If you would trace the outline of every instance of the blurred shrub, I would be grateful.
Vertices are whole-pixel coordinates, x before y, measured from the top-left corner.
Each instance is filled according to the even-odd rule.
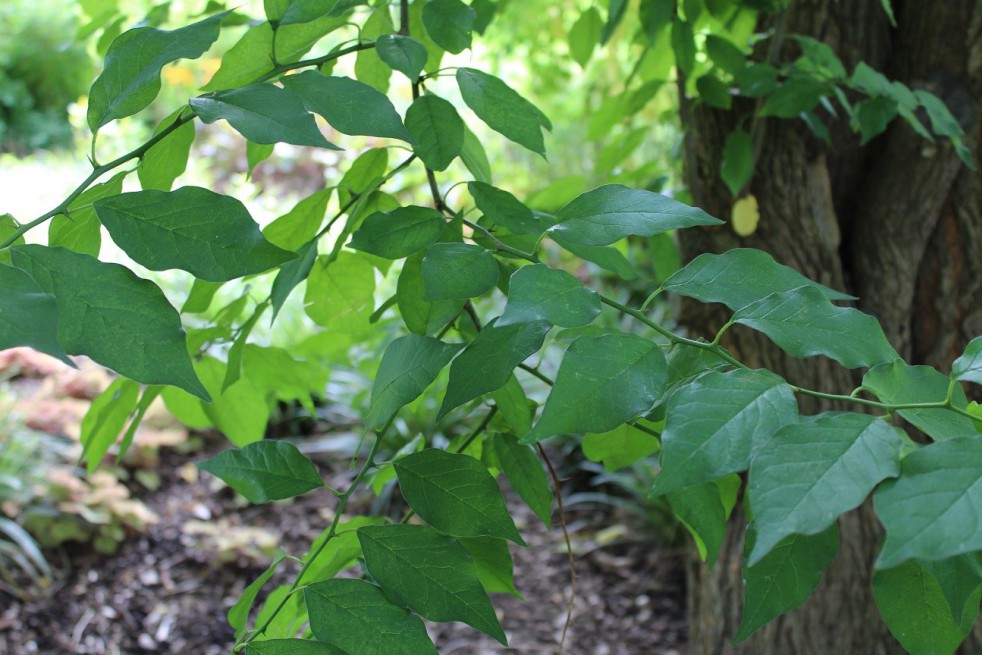
[[[83,43],[76,41],[79,23],[72,0],[3,0],[0,4],[0,151],[24,155],[39,149],[48,149],[69,145],[72,141],[72,131],[68,117],[68,106],[85,93],[93,74],[93,62]]]

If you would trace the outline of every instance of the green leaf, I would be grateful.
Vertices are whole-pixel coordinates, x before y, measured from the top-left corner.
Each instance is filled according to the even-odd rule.
[[[293,445],[285,441],[259,441],[247,445],[241,449],[227,450],[212,458],[198,463],[197,467],[218,477],[253,503],[257,504],[294,497],[323,486],[323,482],[314,464]]]
[[[454,537],[476,537],[485,536],[506,539],[523,546],[525,545],[514,524],[497,485],[484,465],[469,455],[449,453],[445,451],[431,448],[403,457],[394,463],[402,493],[406,501],[421,518],[438,530]]]
[[[183,187],[173,192],[151,190],[126,193],[99,200],[94,204],[95,211],[117,244],[134,260],[152,270],[183,269],[202,279],[219,282],[265,271],[296,257],[294,253],[278,248],[266,240],[242,203],[235,198],[221,195],[200,187]]]
[[[649,410],[660,397],[664,389],[667,365],[664,356],[656,343],[631,334],[608,334],[596,337],[580,337],[567,349],[555,381],[540,418],[533,430],[522,438],[521,443],[533,443],[558,434],[609,431]]]
[[[120,194],[127,172],[123,171],[104,183],[95,185],[86,190],[70,203],[65,213],[54,216],[49,225],[48,245],[65,247],[76,252],[98,257],[102,243],[101,227],[93,204],[101,199]]]
[[[251,177],[256,167],[271,156],[275,149],[275,144],[257,144],[247,140],[246,145],[247,176]]]
[[[69,359],[58,339],[59,331],[59,310],[55,295],[46,291],[25,271],[0,263],[0,288],[3,292],[0,296],[0,350],[21,346],[26,346],[53,356],[74,367],[74,363]]]
[[[731,475],[719,480],[683,488],[668,493],[666,497],[675,515],[690,533],[695,541],[700,555],[711,571],[714,567],[721,547],[726,535],[727,521],[736,501],[741,482],[739,476]]]
[[[505,311],[496,324],[500,327],[513,324],[543,321],[559,327],[580,327],[591,323],[601,312],[601,302],[596,292],[587,288],[578,279],[566,272],[543,264],[523,266],[511,276],[509,284],[509,296]]]
[[[604,23],[599,11],[592,6],[581,14],[570,30],[568,38],[568,47],[573,60],[579,64],[581,68],[585,68],[589,61],[595,48],[599,42]]]
[[[398,208],[390,212],[376,212],[367,217],[352,237],[348,247],[381,257],[395,260],[407,257],[435,243],[444,232],[445,222],[441,214],[434,209],[420,206],[407,206]]]
[[[878,96],[861,101],[855,106],[854,119],[854,125],[858,128],[861,135],[861,146],[866,144],[872,139],[885,131],[889,124],[898,115],[898,104],[896,100],[882,96]]]
[[[448,300],[432,302],[425,301],[425,285],[422,273],[422,264],[424,253],[420,252],[406,259],[397,283],[397,302],[400,314],[408,329],[416,334],[432,335],[440,330],[459,313],[464,304],[464,300]]]
[[[204,357],[195,363],[195,370],[213,399],[211,403],[205,404],[198,402],[194,405],[194,399],[178,390],[164,390],[163,396],[169,407],[183,422],[189,418],[193,421],[189,425],[199,425],[203,423],[207,427],[213,426],[221,432],[234,444],[241,447],[263,439],[270,416],[270,411],[265,391],[255,386],[247,376],[226,389],[222,389],[227,369],[225,364],[211,357]]]
[[[422,622],[416,615],[391,603],[380,587],[364,581],[353,579],[333,579],[309,585],[304,588],[304,597],[310,618],[310,629],[318,640],[334,646],[346,653],[356,652],[366,655],[438,655]]]
[[[910,655],[952,655],[971,630],[978,611],[980,592],[976,591],[960,611],[965,612],[959,625],[955,620],[951,610],[936,579],[916,562],[908,562],[895,568],[877,571],[873,580],[874,598],[881,615],[891,633]]]
[[[373,384],[370,407],[364,423],[371,429],[377,428],[384,424],[404,406],[418,397],[436,378],[440,372],[460,349],[460,344],[447,344],[433,338],[416,334],[411,334],[395,339],[386,348]]]
[[[740,91],[743,96],[757,98],[765,95],[776,89],[779,72],[775,67],[764,63],[752,63],[738,73],[737,80],[740,86]]]
[[[487,324],[451,365],[447,392],[437,418],[442,418],[453,409],[505,385],[512,376],[512,371],[521,363],[540,349],[550,326],[542,321],[501,327],[494,323]]]
[[[300,586],[335,577],[340,572],[353,566],[362,554],[361,546],[357,536],[357,530],[366,526],[383,524],[386,520],[382,517],[357,516],[340,523],[332,535],[331,527],[326,527],[312,543],[304,559],[311,563],[299,580]]]
[[[469,182],[467,186],[479,210],[494,223],[517,235],[540,235],[550,226],[548,222],[537,216],[533,212],[510,193],[487,184],[479,182]]]
[[[244,589],[236,603],[228,610],[227,617],[229,625],[235,630],[236,638],[241,637],[245,632],[252,607],[259,592],[273,575],[281,562],[286,558],[287,552],[281,547],[270,564],[249,586]],[[275,652],[273,648],[269,653]]]
[[[687,76],[691,75],[695,67],[696,61],[696,49],[692,24],[677,16],[673,19],[671,31],[671,44],[677,67]]]
[[[355,76],[358,80],[370,85],[382,93],[387,93],[392,71],[372,48],[362,50],[357,53],[354,68]],[[396,33],[388,6],[381,6],[372,10],[367,20],[362,24],[360,32],[360,39],[367,40],[377,38],[385,34]]]
[[[368,318],[374,309],[375,270],[371,262],[362,255],[342,251],[334,262],[329,256],[319,256],[308,277],[305,298],[305,312],[317,323],[337,333],[349,332],[357,334],[370,328]]]
[[[515,587],[513,570],[514,566],[507,542],[501,539],[486,537],[466,538],[457,540],[468,550],[477,567],[478,576],[487,593],[508,593],[520,599],[523,597]]]
[[[832,300],[854,300],[855,298],[829,288],[808,279],[793,269],[775,262],[770,255],[760,250],[739,248],[729,250],[722,254],[705,253],[697,257],[682,269],[665,281],[661,288],[705,303],[720,302],[735,311],[755,301],[760,300],[773,293],[788,291],[804,286],[816,287]]]
[[[477,245],[460,243],[436,243],[428,249],[422,263],[422,273],[425,284],[425,299],[429,301],[463,299],[479,296],[494,288],[498,281],[499,273],[497,262],[489,251]]]
[[[417,40],[409,37],[389,34],[379,37],[376,41],[376,51],[381,60],[391,68],[404,74],[413,82],[417,81],[426,64],[427,58],[427,51],[425,46]]]
[[[185,172],[191,147],[195,137],[195,128],[192,120],[181,125],[153,146],[141,157],[137,172],[142,188],[146,190],[153,189],[164,191],[170,191],[175,180]],[[154,132],[154,137],[170,126],[179,118],[183,111],[183,107],[166,118],[159,124]]]
[[[301,24],[311,22],[331,12],[339,2],[338,0],[289,0],[285,10],[282,15],[278,20],[279,26],[284,26],[292,24]],[[270,22],[274,21],[274,17],[270,16]]]
[[[955,360],[952,366],[952,370],[951,377],[957,380],[965,380],[978,384],[982,384],[982,337],[975,337],[967,346],[963,354]]]
[[[276,219],[262,230],[263,236],[270,242],[276,246],[287,250],[296,251],[311,241],[316,235],[323,221],[333,190],[328,187],[312,194],[296,203],[290,211]]]
[[[793,118],[816,107],[821,99],[826,93],[825,85],[822,81],[809,75],[799,75],[789,79],[768,95],[758,115],[762,117],[771,116],[782,118]]]
[[[634,267],[616,247],[610,246],[590,246],[568,242],[558,234],[552,234],[552,239],[565,250],[580,258],[593,263],[606,270],[613,272],[624,280],[633,280],[638,278],[638,274]]]
[[[837,526],[833,525],[823,532],[813,536],[795,535],[789,537],[775,548],[756,565],[744,568],[745,598],[743,619],[733,643],[737,644],[743,641],[772,619],[801,605],[822,580],[823,570],[830,564],[838,549],[839,535]],[[753,548],[754,532],[750,529],[745,542],[745,551],[749,552]]]
[[[427,526],[395,525],[360,528],[358,533],[369,574],[396,604],[406,606],[429,620],[441,622],[461,621],[505,644],[506,638],[487,595],[480,582],[476,565],[466,549],[455,539],[442,534]]]
[[[100,394],[92,402],[80,426],[80,438],[83,448],[82,457],[87,463],[87,472],[91,475],[97,468],[112,445],[117,441],[131,414],[136,408],[140,392],[140,385],[125,378],[117,378]]]
[[[345,652],[331,645],[310,640],[292,638],[290,639],[271,639],[253,642],[249,643],[246,649],[246,655],[346,655]]]
[[[764,333],[786,352],[795,357],[826,355],[848,368],[869,367],[900,358],[889,343],[876,319],[853,308],[843,308],[833,305],[821,290],[814,287],[804,286],[785,292],[777,292],[739,309],[733,316],[733,322],[745,325]]]
[[[317,241],[312,240],[300,248],[297,253],[298,257],[282,265],[273,283],[270,295],[273,308],[273,318],[275,318],[291,293],[300,283],[306,280],[312,270],[318,254]]]
[[[13,217],[11,214],[0,214],[0,240],[5,240],[15,234],[21,226]],[[9,250],[0,250],[0,263],[5,264],[10,264]],[[20,245],[26,242],[23,235],[15,239],[10,246]]]
[[[725,37],[715,34],[707,34],[705,40],[705,48],[709,57],[717,67],[733,75],[739,74],[744,68],[747,62],[745,53],[732,42]]]
[[[630,235],[648,237],[675,229],[704,225],[714,225],[723,223],[699,209],[688,206],[664,195],[642,190],[633,189],[617,184],[609,184],[580,195],[565,206],[557,213],[558,223],[549,229],[550,235],[560,236],[564,242],[592,246],[606,246]]]
[[[425,95],[416,99],[406,112],[405,126],[415,141],[414,151],[428,168],[438,171],[444,171],[455,158],[461,154],[464,143],[465,125],[453,105],[441,97],[430,95]]]
[[[730,87],[719,79],[712,71],[699,77],[696,81],[696,88],[700,99],[709,106],[721,109],[729,110],[732,105],[732,97],[730,93]]]
[[[348,23],[347,17],[325,16],[309,23],[280,26],[276,31],[275,44],[275,63],[273,54],[274,48],[273,30],[270,23],[265,22],[249,29],[223,56],[220,68],[202,90],[209,91],[234,88],[244,86],[274,71],[276,65],[296,62],[323,36]]]
[[[863,388],[874,394],[884,403],[895,404],[943,402],[947,399],[951,380],[930,366],[910,366],[901,360],[893,362],[879,365],[867,372],[863,379]],[[977,434],[972,420],[947,409],[929,409],[901,409],[896,412],[914,426],[936,440]],[[968,404],[964,389],[957,385],[953,388],[952,405],[963,410]]]
[[[545,148],[541,128],[552,129],[551,122],[540,110],[498,78],[475,69],[462,67],[457,70],[456,77],[463,100],[474,113],[491,128],[507,138],[532,151],[545,156]]]
[[[422,20],[427,32],[434,42],[449,53],[456,54],[471,46],[472,32],[477,15],[476,11],[459,0],[431,0],[424,5],[422,13]]]
[[[876,512],[887,533],[877,564],[878,568],[889,569],[911,559],[936,560],[982,550],[982,440],[974,435],[940,441],[917,450],[902,459],[900,478],[882,484],[874,496]]]
[[[880,418],[852,413],[826,412],[785,426],[756,450],[750,469],[748,491],[757,533],[756,543],[748,558],[749,565],[757,563],[778,543],[791,534],[814,535],[826,529],[842,514],[859,506],[881,481],[899,475],[901,450],[905,440],[904,434]]]
[[[725,373],[710,371],[677,391],[668,402],[665,427],[662,434],[661,471],[655,480],[651,494],[656,495],[684,487],[707,482],[748,469],[754,452],[781,428],[798,420],[798,409],[792,390],[783,379],[765,370],[739,369]]]
[[[659,450],[660,444],[658,438],[626,423],[610,431],[601,433],[589,433],[584,436],[581,447],[585,456],[593,462],[603,462],[605,469],[611,472],[628,466]]]
[[[486,151],[480,141],[469,128],[464,125],[464,139],[460,154],[461,159],[467,169],[478,182],[489,184],[492,182],[492,175],[490,165]]]
[[[180,318],[157,285],[140,278],[123,266],[101,262],[95,258],[64,249],[33,245],[12,247],[11,253],[14,264],[28,273],[45,292],[54,296],[58,305],[58,341],[68,354],[83,354],[133,380],[147,384],[171,384],[208,401],[210,397],[193,370]]]
[[[724,148],[721,169],[721,177],[734,197],[738,197],[740,193],[752,176],[754,165],[753,144],[750,136],[744,129],[736,128],[727,138]]]
[[[320,115],[335,129],[347,135],[361,135],[393,138],[412,143],[414,139],[407,130],[388,97],[367,84],[345,77],[326,76],[314,71],[307,71],[302,73],[288,76],[281,79],[285,87],[301,99],[306,109]]]
[[[227,91],[217,92],[207,96],[199,96],[190,100],[190,105],[203,122],[210,123],[223,119],[250,141],[260,144],[271,144],[282,142],[303,146],[316,146],[337,150],[341,149],[325,139],[318,128],[312,115],[308,113],[302,100],[290,90],[264,83],[258,83]]]
[[[968,615],[974,616],[978,613],[980,600],[973,598],[979,591],[982,580],[982,553],[976,552],[941,560],[921,560],[916,563],[930,573],[938,583],[951,611],[951,615],[956,623],[962,623]]]
[[[613,35],[623,18],[629,3],[625,0],[610,0],[607,20],[602,29],[599,39],[600,45],[605,45]]]
[[[495,434],[492,439],[493,447],[512,488],[533,511],[548,529],[551,525],[551,512],[553,497],[553,492],[543,467],[532,447],[519,444],[512,435]]]
[[[525,434],[531,429],[534,410],[527,397],[524,390],[515,376],[511,375],[503,386],[492,392],[492,397],[499,412],[506,425],[511,429],[513,434]]]
[[[87,123],[94,133],[111,120],[130,116],[149,106],[160,90],[160,74],[163,66],[180,59],[195,59],[205,53],[219,36],[221,21],[231,12],[222,12],[180,29],[168,31],[145,27],[129,30],[113,41],[106,55],[104,69],[92,85],[88,97]]]

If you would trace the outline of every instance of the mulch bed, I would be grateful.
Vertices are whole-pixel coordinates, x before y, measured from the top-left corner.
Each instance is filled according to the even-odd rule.
[[[224,615],[245,587],[263,570],[270,550],[280,543],[292,554],[301,555],[331,519],[336,499],[324,489],[286,503],[249,507],[207,474],[197,475],[192,463],[228,447],[222,439],[206,438],[204,451],[188,455],[168,447],[160,450],[160,486],[152,492],[134,482],[126,483],[132,493],[160,518],[145,533],[129,536],[114,555],[101,555],[87,545],[69,546],[47,554],[58,573],[53,586],[27,602],[0,593],[0,655],[71,654],[141,655],[146,654],[216,655],[228,653],[234,640]],[[566,517],[574,528],[577,580],[573,611],[562,652],[568,655],[679,655],[685,651],[683,568],[680,555],[631,529],[637,540],[597,545],[590,535],[621,519],[605,511],[576,510]],[[427,624],[441,655],[487,655],[503,653],[555,653],[566,622],[571,573],[560,528],[549,531],[508,491],[516,522],[530,548],[513,548],[516,585],[525,600],[496,593],[493,603],[511,644],[507,648],[461,624]],[[318,458],[330,486],[344,488],[351,475],[347,457]],[[266,587],[290,581],[293,570],[286,566]],[[367,496],[354,502],[353,512],[366,511],[371,499]]]

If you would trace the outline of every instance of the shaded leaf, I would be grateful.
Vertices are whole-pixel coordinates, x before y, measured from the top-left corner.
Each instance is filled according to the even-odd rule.
[[[401,408],[419,396],[434,380],[460,348],[461,344],[447,344],[433,338],[416,334],[410,334],[396,339],[386,347],[373,384],[370,407],[364,423],[370,428],[377,428],[386,423]]]
[[[320,115],[333,127],[344,134],[373,136],[393,138],[413,143],[413,138],[407,130],[388,97],[369,85],[346,77],[326,76],[314,71],[306,71],[302,73],[287,76],[281,79],[285,87],[301,99],[306,109]]]
[[[886,530],[886,538],[877,563],[879,569],[889,569],[911,559],[936,560],[982,550],[982,441],[975,435],[941,441],[914,451],[902,460],[900,478],[882,484],[874,495],[876,513]]]
[[[737,311],[733,316],[733,322],[749,326],[765,334],[786,352],[795,357],[826,355],[848,368],[869,367],[900,358],[887,340],[878,321],[871,316],[852,308],[843,308],[833,305],[822,291],[814,287],[803,286],[790,291],[774,293]]]
[[[710,371],[677,390],[667,404],[665,428],[662,433],[661,471],[655,480],[652,493],[656,495],[680,488],[712,481],[749,468],[754,451],[769,440],[779,429],[798,420],[797,404],[790,387],[779,376],[764,370],[737,369],[729,372]]]
[[[429,247],[422,262],[422,273],[425,284],[425,300],[430,301],[464,299],[481,295],[492,289],[498,283],[499,271],[497,262],[489,251],[477,245],[460,243],[438,243]]]
[[[218,477],[253,503],[257,504],[294,497],[323,486],[323,482],[315,466],[291,443],[284,441],[257,441],[239,449],[227,450],[212,458],[198,463],[197,467]]]
[[[931,366],[910,366],[901,360],[892,362],[879,365],[867,372],[863,379],[863,388],[874,394],[884,403],[895,404],[945,402],[951,381]],[[936,440],[977,434],[972,420],[947,409],[917,408],[897,410],[898,414],[917,428]],[[968,404],[964,389],[956,384],[952,394],[952,405],[964,410]]]
[[[469,455],[451,453],[432,448],[403,457],[394,463],[402,493],[406,501],[421,518],[438,530],[455,537],[476,537],[485,536],[507,539],[521,545],[525,545],[514,524],[497,485],[484,465]]]
[[[658,344],[631,334],[607,334],[596,337],[579,337],[566,351],[554,385],[546,402],[541,416],[531,432],[522,438],[521,443],[533,443],[558,434],[584,432],[606,432],[650,409],[662,394],[666,377],[666,361]]]
[[[467,186],[470,193],[474,198],[478,209],[494,223],[517,235],[539,235],[551,225],[546,221],[540,216],[536,216],[533,212],[510,193],[487,184],[479,182],[469,182]]]
[[[235,198],[221,195],[200,187],[183,187],[173,192],[151,190],[126,193],[99,200],[94,205],[96,213],[117,244],[134,260],[152,270],[183,269],[201,279],[220,282],[268,270],[294,258],[295,254],[277,247],[267,241],[243,204]]]
[[[11,254],[14,264],[28,273],[45,292],[54,296],[58,305],[58,339],[67,354],[83,354],[133,380],[147,384],[170,384],[181,388],[207,401],[210,397],[193,370],[180,318],[157,285],[140,278],[123,266],[101,262],[95,258],[64,249],[33,245],[12,247]]]
[[[549,229],[549,234],[562,237],[563,242],[591,246],[602,246],[614,243],[627,236],[633,235],[648,237],[671,230],[702,225],[714,225],[723,223],[699,209],[688,206],[664,195],[642,190],[633,189],[617,184],[609,184],[580,195],[565,206],[557,214],[558,223]]]
[[[445,170],[455,158],[461,154],[464,143],[465,126],[453,105],[439,96],[425,95],[416,99],[406,112],[405,126],[415,141],[414,151],[428,168],[439,171]]]
[[[59,310],[55,295],[46,291],[25,271],[0,263],[0,288],[3,292],[0,296],[0,350],[21,346],[26,346],[53,356],[74,367],[58,340],[59,324]]]
[[[877,571],[873,579],[873,591],[876,604],[884,621],[892,634],[910,655],[952,655],[970,632],[978,611],[980,592],[976,591],[959,611],[963,616],[960,623],[956,622],[950,608],[936,579],[916,562],[908,562],[894,568]]]
[[[824,569],[830,564],[838,549],[839,535],[837,526],[833,525],[823,532],[812,536],[795,535],[788,538],[776,547],[756,565],[744,568],[745,596],[743,619],[733,643],[738,644],[776,617],[800,606],[821,582]],[[745,544],[745,551],[749,552],[753,548],[754,532],[750,529]]]
[[[427,62],[427,54],[426,47],[417,40],[409,37],[389,34],[376,38],[376,51],[378,55],[389,67],[402,73],[414,82],[418,79]]]
[[[420,206],[406,206],[387,212],[376,212],[367,217],[352,237],[348,247],[388,259],[402,259],[435,243],[443,233],[446,224],[441,214],[434,209]]]
[[[176,178],[185,172],[191,147],[195,137],[195,129],[193,121],[187,121],[153,146],[141,157],[137,172],[143,189],[154,189],[162,191],[170,191]],[[155,136],[175,122],[183,112],[183,107],[160,122],[154,132]]]
[[[804,286],[815,286],[831,300],[850,300],[855,298],[829,288],[810,280],[791,268],[777,263],[770,255],[760,250],[745,248],[730,249],[721,255],[706,253],[695,258],[686,266],[666,280],[661,289],[706,302],[720,302],[735,311],[755,301],[760,300],[773,293],[788,291]]]
[[[546,527],[551,527],[551,510],[553,498],[553,492],[543,466],[532,447],[519,444],[512,435],[495,434],[492,439],[493,448],[512,488],[541,520]]]
[[[472,32],[477,15],[476,11],[459,0],[431,0],[424,5],[422,13],[422,20],[427,32],[434,42],[448,52],[458,54],[471,45]]]
[[[552,129],[551,123],[540,110],[497,77],[475,69],[462,67],[457,69],[456,78],[464,101],[476,115],[490,127],[504,136],[534,152],[544,156],[545,149],[541,128]]]
[[[489,599],[480,582],[476,565],[467,550],[454,538],[441,534],[429,526],[396,524],[376,527],[365,527],[357,530],[369,573],[395,603],[408,607],[429,620],[442,622],[461,621],[505,644],[506,638]]]
[[[437,655],[437,651],[430,640],[422,621],[412,613],[391,603],[380,588],[370,583],[354,579],[333,579],[309,585],[304,588],[304,598],[309,614],[311,631],[318,640],[334,646],[347,653],[353,652],[382,655]]]
[[[521,363],[540,349],[550,326],[542,321],[501,327],[494,323],[487,324],[475,338],[454,361],[451,366],[447,392],[437,417],[441,418],[454,408],[504,386],[512,376],[512,371]]]
[[[522,267],[511,276],[509,284],[509,296],[505,311],[496,324],[500,327],[510,324],[543,321],[561,327],[578,327],[589,324],[601,313],[601,302],[596,292],[586,287],[576,278],[564,271],[550,268],[542,263]]]
[[[755,546],[747,558],[750,565],[755,564],[783,539],[792,534],[812,535],[827,529],[842,514],[859,506],[882,480],[899,475],[901,449],[906,438],[897,428],[876,417],[851,413],[829,412],[804,418],[781,429],[757,449],[750,470],[748,492],[757,534]]]
[[[151,27],[143,27],[129,30],[114,40],[106,55],[104,68],[93,84],[88,95],[87,122],[93,133],[112,120],[133,115],[150,105],[160,90],[160,73],[163,66],[179,59],[195,59],[205,53],[219,36],[221,21],[231,12],[222,12],[188,26],[172,31],[164,31]]]
[[[507,541],[490,537],[476,537],[457,540],[468,550],[476,565],[479,578],[487,593],[507,593],[522,599],[521,595],[515,587],[513,572],[514,567]]]
[[[217,92],[207,96],[199,96],[190,100],[190,105],[203,122],[210,123],[223,119],[250,141],[260,144],[271,144],[282,142],[303,146],[316,146],[337,150],[341,149],[328,142],[317,127],[312,115],[307,112],[301,99],[290,91],[271,84],[258,83],[227,91]]]

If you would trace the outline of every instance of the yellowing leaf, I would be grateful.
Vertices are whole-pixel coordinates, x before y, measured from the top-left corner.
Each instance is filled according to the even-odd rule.
[[[754,195],[750,194],[737,200],[732,209],[731,220],[731,224],[735,233],[743,238],[751,235],[756,231],[760,218],[758,201]]]

